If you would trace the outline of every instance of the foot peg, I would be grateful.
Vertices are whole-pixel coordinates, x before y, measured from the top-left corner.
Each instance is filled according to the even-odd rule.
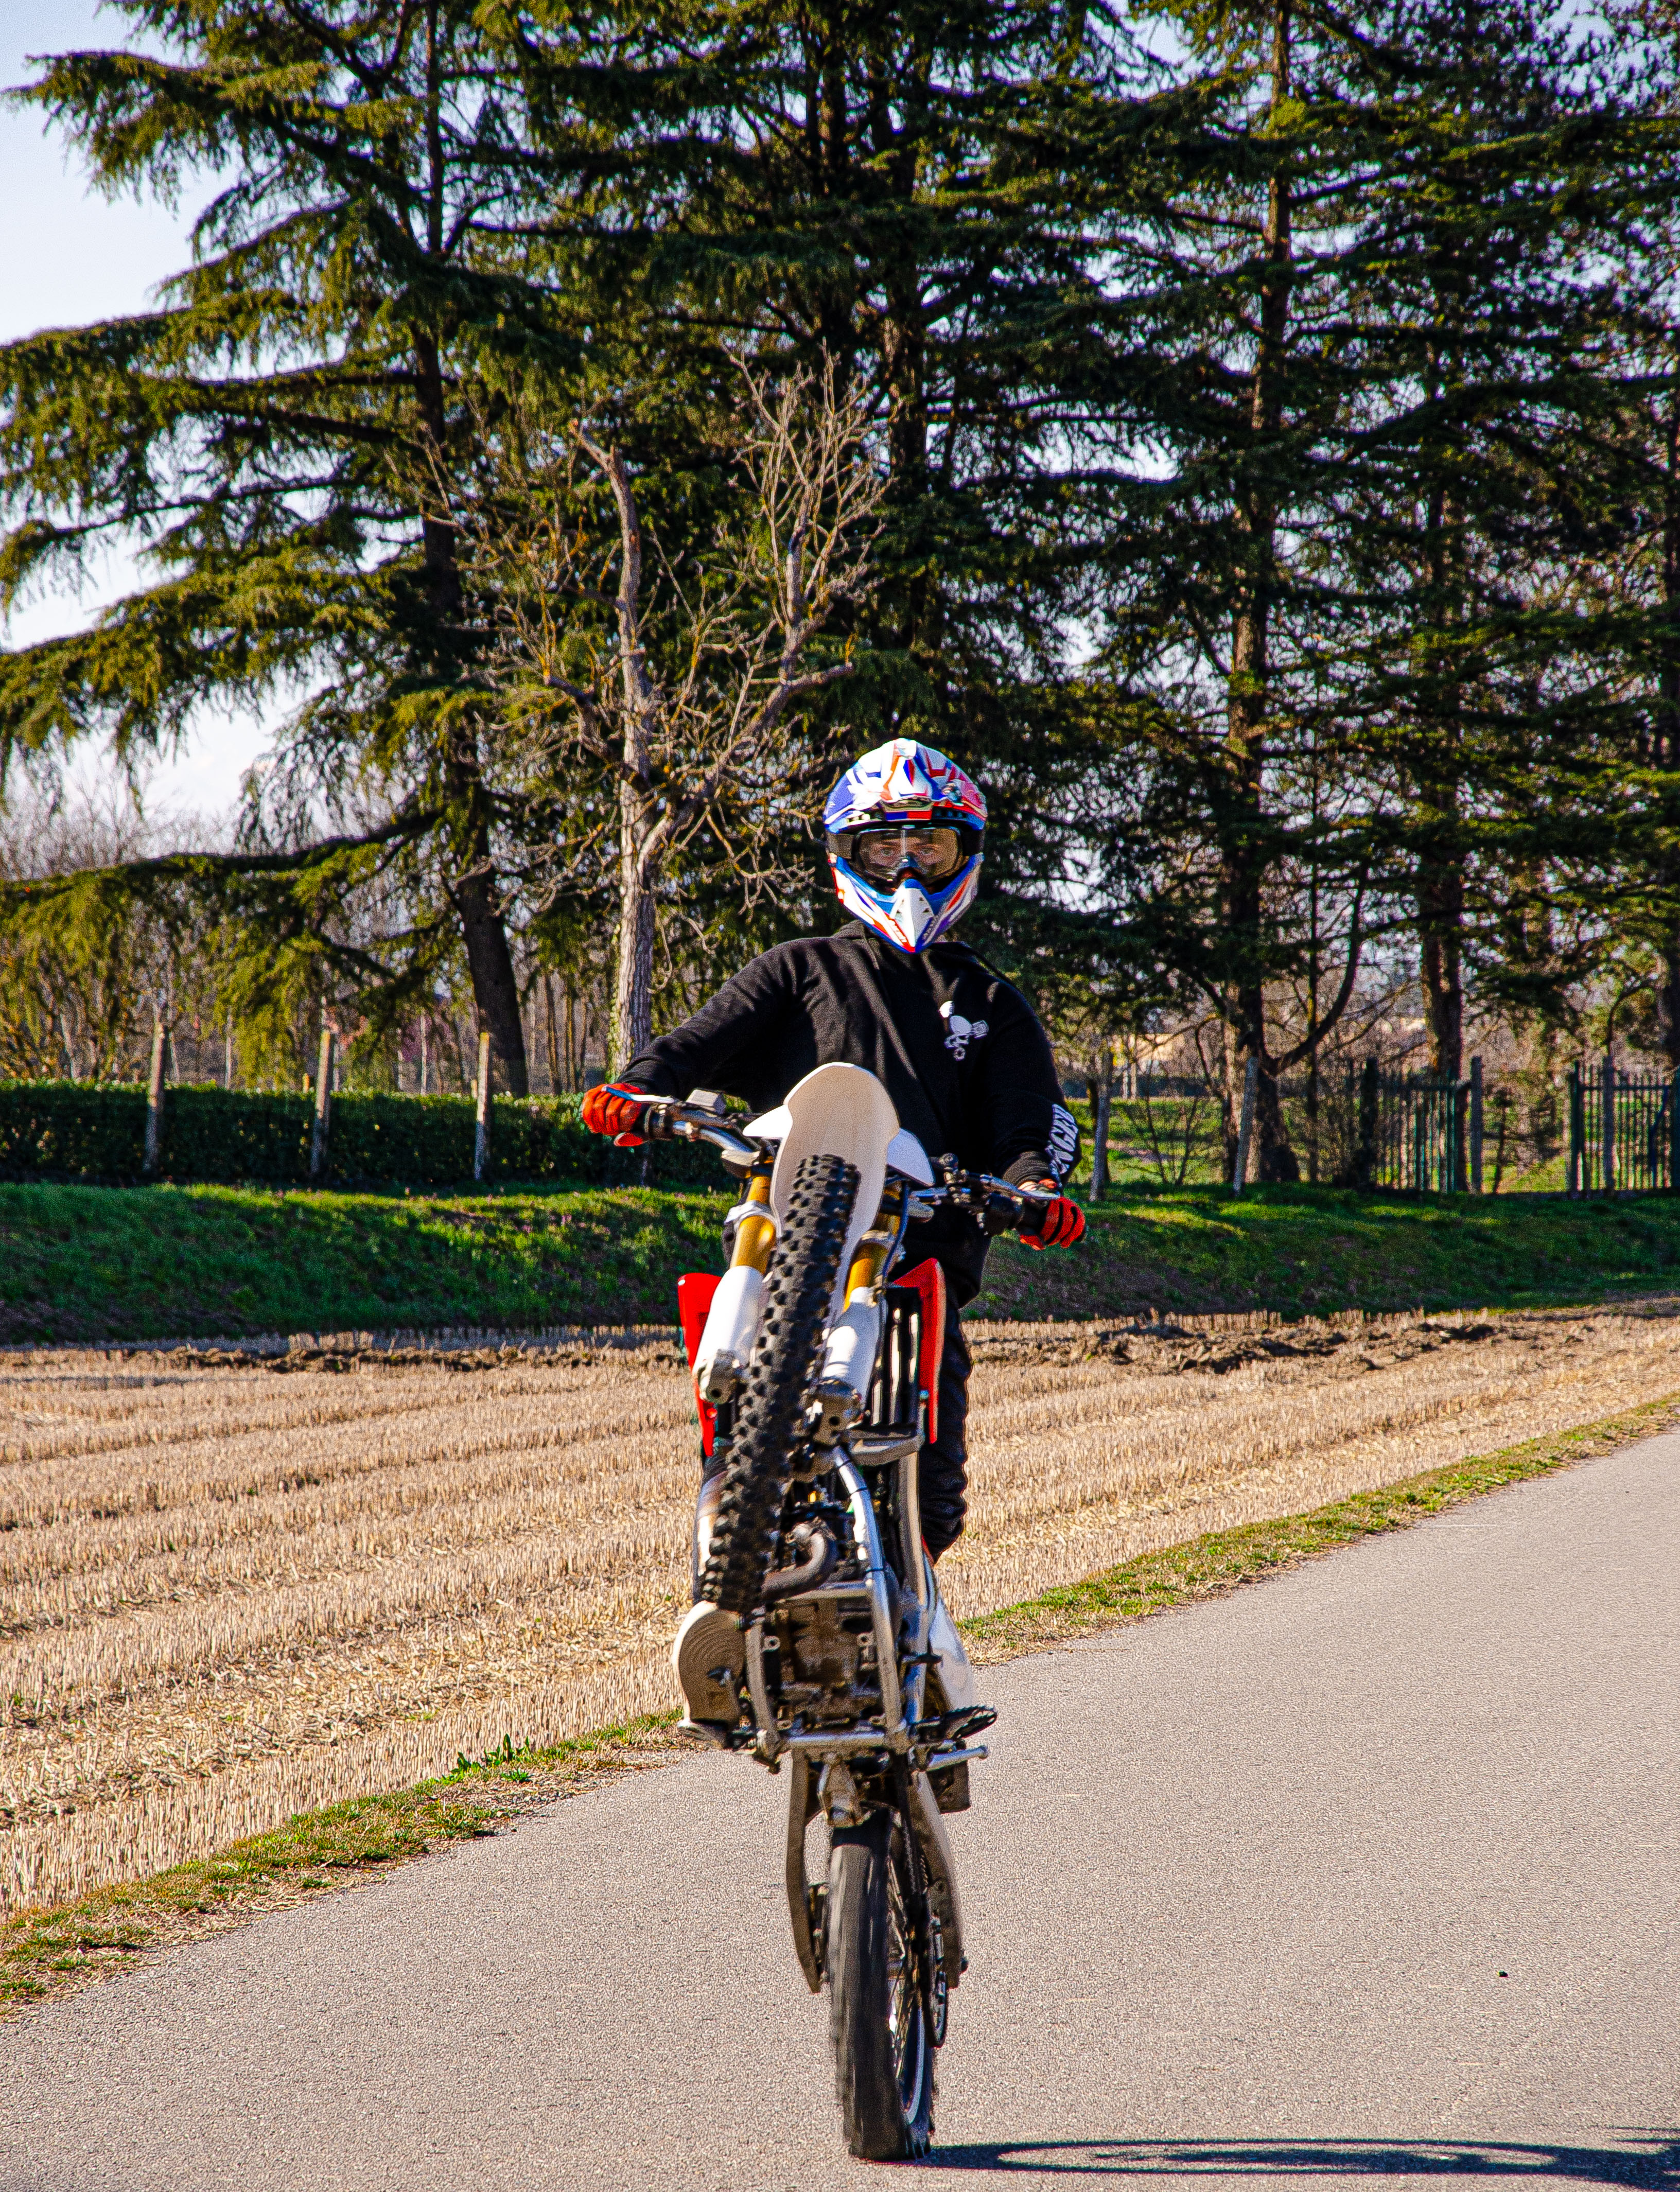
[[[940,1718],[939,1739],[941,1744],[962,1745],[995,1723],[997,1718],[997,1709],[986,1705],[975,1705],[947,1712]]]

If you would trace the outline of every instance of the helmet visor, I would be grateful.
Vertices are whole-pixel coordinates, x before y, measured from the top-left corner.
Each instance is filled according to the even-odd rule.
[[[856,833],[852,856],[855,866],[869,882],[879,887],[890,886],[908,868],[930,886],[941,887],[956,874],[964,857],[958,831],[951,827],[912,824],[871,828]]]

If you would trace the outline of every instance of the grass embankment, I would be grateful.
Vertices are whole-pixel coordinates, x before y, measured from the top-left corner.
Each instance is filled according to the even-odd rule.
[[[593,1321],[674,1322],[677,1275],[715,1265],[725,1196],[646,1189],[398,1196],[195,1186],[134,1189],[0,1184],[0,1343],[69,1342],[376,1328],[495,1327],[534,1329]]]
[[[325,1330],[459,1327],[535,1329],[590,1321],[671,1322],[678,1273],[715,1267],[724,1196],[650,1190],[583,1190],[403,1196],[205,1187],[123,1189],[0,1184],[0,1343],[77,1342]],[[1211,1188],[1120,1193],[1093,1213],[1089,1241],[1076,1253],[1032,1255],[1007,1239],[995,1248],[977,1316],[1077,1318],[1265,1309],[1282,1313],[1574,1303],[1658,1285],[1680,1273],[1680,1198],[1651,1196],[1574,1201],[1554,1196],[1406,1199],[1312,1188],[1255,1188],[1240,1199]]]
[[[146,1881],[103,1888],[55,1909],[25,1910],[0,1926],[0,2004],[19,2006],[117,1968],[140,1952],[283,1908],[458,1840],[486,1835],[537,1804],[597,1784],[606,1776],[655,1763],[675,1744],[670,1713],[557,1746],[462,1761],[443,1778],[293,1818],[284,1827]],[[1466,1501],[1557,1470],[1666,1428],[1680,1413],[1680,1396],[1670,1396],[1597,1422],[1346,1498],[1307,1513],[1202,1536],[963,1624],[973,1658],[989,1664],[1218,1595],[1372,1536],[1405,1527]]]
[[[1091,1213],[1089,1241],[1071,1254],[1030,1254],[1010,1242],[989,1265],[986,1290],[972,1313],[1012,1318],[1105,1316],[1146,1308],[1192,1313],[1266,1309],[1289,1316],[1340,1311],[1574,1304],[1680,1278],[1680,1198],[1659,1194],[1574,1200],[1562,1195],[1409,1197],[1307,1187],[1252,1187],[1239,1199],[1223,1188],[1123,1192]]]

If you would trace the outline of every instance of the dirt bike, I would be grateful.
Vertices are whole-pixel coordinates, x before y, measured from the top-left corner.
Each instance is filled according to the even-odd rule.
[[[827,1985],[838,2098],[851,2152],[872,2160],[915,2158],[932,2138],[935,2053],[946,2040],[950,1997],[966,1965],[957,1879],[942,1813],[968,1807],[968,1767],[988,1754],[973,1738],[991,1724],[922,1542],[917,1456],[937,1430],[938,1377],[947,1314],[943,1268],[911,1255],[915,1225],[942,1204],[970,1209],[991,1232],[1020,1226],[1050,1198],[927,1155],[871,1073],[839,1063],[817,1068],[774,1110],[739,1127],[725,1122],[723,1099],[697,1090],[686,1103],[649,1098],[637,1122],[643,1135],[707,1142],[745,1184],[724,1229],[729,1269],[680,1281],[679,1306],[710,1469],[723,1476],[709,1545],[696,1563],[697,1600],[675,1647],[685,1694],[707,1701],[686,1732],[791,1772],[785,1875],[795,1949],[813,1993]]]

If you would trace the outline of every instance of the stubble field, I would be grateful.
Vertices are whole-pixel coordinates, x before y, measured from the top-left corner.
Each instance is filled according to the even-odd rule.
[[[698,1455],[685,1374],[670,1336],[652,1332],[547,1350],[302,1350],[267,1361],[37,1352],[0,1360],[0,1897],[9,1908],[151,1872],[339,1798],[403,1785],[503,1746],[550,1742],[673,1704],[666,1646],[687,1590],[687,1539]],[[1630,1310],[1164,1332],[1078,1325],[974,1325],[970,1528],[940,1571],[958,1614],[982,1612],[1198,1533],[1277,1516],[1638,1404],[1680,1388],[1680,1302]]]

